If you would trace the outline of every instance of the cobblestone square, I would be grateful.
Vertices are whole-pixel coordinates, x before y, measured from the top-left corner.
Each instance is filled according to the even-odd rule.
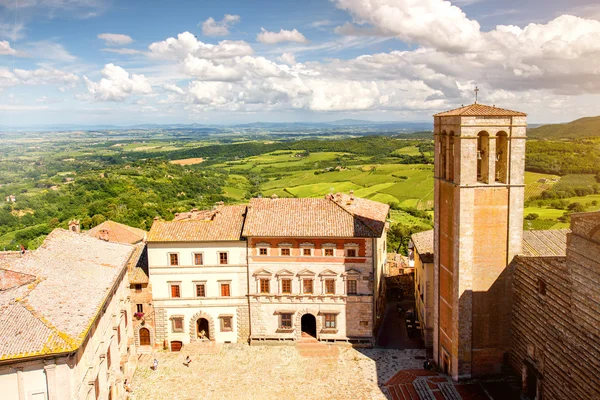
[[[267,346],[250,346],[242,344],[224,344],[217,354],[200,354],[197,348],[184,348],[178,353],[159,351],[141,357],[132,382],[131,399],[181,399],[185,400],[208,399],[240,399],[249,400],[274,399],[387,399],[383,386],[399,369],[422,368],[424,350],[355,349],[339,346],[337,351],[326,351],[321,355],[306,356],[301,354],[295,345]],[[154,371],[150,368],[154,357],[159,360],[158,370]],[[193,360],[188,368],[183,363],[188,354]]]

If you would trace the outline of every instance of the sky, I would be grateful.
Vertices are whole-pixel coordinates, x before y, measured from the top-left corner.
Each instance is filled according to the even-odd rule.
[[[475,102],[474,87],[479,87],[479,102],[529,113],[531,123],[563,122],[600,114],[600,3],[596,0],[458,0],[453,2],[438,0],[181,0],[175,1],[135,0],[0,0],[0,126],[37,126],[63,124],[95,125],[100,124],[178,123],[227,124],[263,121],[276,122],[330,121],[347,118],[380,121],[430,121],[435,113]]]

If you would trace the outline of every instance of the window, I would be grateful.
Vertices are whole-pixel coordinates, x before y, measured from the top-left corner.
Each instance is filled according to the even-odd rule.
[[[143,313],[143,304],[136,304],[136,308],[138,313]]]
[[[312,294],[313,292],[313,280],[311,279],[303,279],[303,293],[306,294]]]
[[[135,291],[137,292],[141,292],[142,288],[142,285],[140,284],[135,284],[134,287],[135,287]]]
[[[206,297],[206,291],[205,284],[201,283],[203,284],[197,284],[195,285],[196,289],[196,297]]]
[[[219,252],[219,262],[221,265],[225,265],[228,264],[228,253],[226,252]]]
[[[291,329],[292,327],[292,314],[287,313],[285,314],[281,314],[281,328],[284,329]]]
[[[311,249],[309,248],[304,248],[303,251],[303,256],[309,256],[313,255],[311,253]]]
[[[227,332],[232,331],[232,316],[222,316],[220,317],[221,321],[221,331],[223,332]]]
[[[266,293],[266,294],[270,293],[270,280],[268,279],[260,279],[260,293]]]
[[[194,253],[193,257],[194,259],[194,265],[203,265],[203,254],[201,253]]]
[[[356,249],[347,249],[347,257],[356,257]]]
[[[224,297],[229,297],[230,295],[230,284],[228,283],[223,283],[219,286],[221,286],[221,296]]]
[[[281,290],[283,294],[291,294],[292,290],[291,291],[292,280],[290,279],[282,279],[281,282]]]
[[[332,279],[329,279],[325,280],[325,294],[335,294],[335,281]]]
[[[178,284],[170,284],[170,290],[172,299],[173,298],[179,298],[181,297],[180,290],[180,285]]]
[[[486,132],[481,132],[478,134],[477,145],[477,181],[483,183],[488,183],[489,177],[489,134]]]
[[[347,294],[350,295],[356,295],[357,293],[357,281],[355,280],[348,280],[347,283]]]
[[[268,249],[266,248],[259,248],[259,255],[268,255]]]
[[[334,249],[332,248],[327,248],[325,249],[324,250],[324,255],[327,256],[334,256]]]
[[[537,289],[538,293],[542,295],[546,295],[546,283],[543,279],[539,278],[538,277],[537,284]]]
[[[447,135],[445,131],[444,131],[440,137],[440,145],[439,150],[440,148],[439,169],[439,177],[443,179],[445,179],[446,173],[447,151]]]
[[[454,133],[450,132],[449,136],[448,157],[448,168],[446,176],[447,180],[452,181],[454,181]]]
[[[508,183],[508,167],[507,169],[508,161],[508,138],[506,132],[498,132],[496,142],[496,147],[495,170],[496,182],[503,183]]]
[[[176,317],[172,317],[171,322],[172,320],[172,332],[176,333],[178,332],[182,332],[184,331],[183,322],[183,317],[178,316]]]
[[[170,253],[172,254],[169,254],[169,265],[171,266],[175,266],[179,265],[178,254],[174,253]]]
[[[291,249],[289,248],[282,248],[281,251],[281,255],[284,256],[290,256],[291,254]]]
[[[325,329],[335,329],[336,327],[336,315],[334,314],[325,314],[324,318],[325,320]]]

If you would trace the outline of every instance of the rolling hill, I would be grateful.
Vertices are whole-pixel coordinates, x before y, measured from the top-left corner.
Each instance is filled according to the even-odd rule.
[[[548,139],[552,140],[567,139],[574,139],[594,137],[600,137],[600,116],[594,117],[585,117],[568,123],[544,125],[533,129],[529,129],[527,133],[528,138],[537,139]]]

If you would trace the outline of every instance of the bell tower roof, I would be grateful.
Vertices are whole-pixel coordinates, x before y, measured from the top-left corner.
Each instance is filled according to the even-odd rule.
[[[522,112],[514,111],[497,107],[475,103],[470,105],[465,106],[455,109],[439,113],[434,115],[434,117],[455,116],[527,116],[527,114]]]

